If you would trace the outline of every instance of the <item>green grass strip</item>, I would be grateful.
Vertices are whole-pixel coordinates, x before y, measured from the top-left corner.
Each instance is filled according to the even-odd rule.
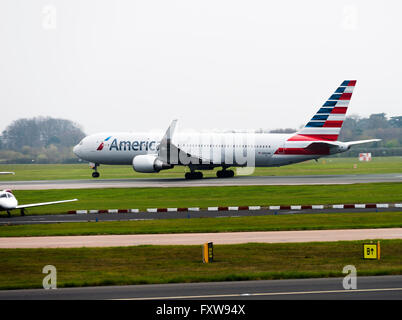
[[[357,269],[357,276],[374,275],[395,275],[402,274],[402,240],[382,240],[381,245],[381,260],[362,260],[362,241],[278,244],[214,245],[214,263],[202,264],[201,246],[149,246],[101,248],[57,249],[0,249],[0,289],[41,288],[44,276],[42,270],[45,265],[54,265],[57,270],[57,287],[67,287],[108,285],[123,285],[161,283],[277,279],[323,277],[343,277],[342,270],[345,265],[354,265]]]

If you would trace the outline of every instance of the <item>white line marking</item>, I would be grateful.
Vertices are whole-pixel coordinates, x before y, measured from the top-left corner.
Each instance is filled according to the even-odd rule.
[[[198,295],[199,296],[178,296],[168,297],[170,296],[162,297],[152,297],[136,298],[132,298],[114,299],[117,300],[155,300],[178,299],[193,299],[216,298],[224,297],[259,296],[264,296],[287,295],[292,295],[315,294],[338,293],[345,293],[368,292],[375,292],[398,291],[402,291],[402,288],[382,288],[378,289],[365,289],[343,290],[338,290],[316,291],[306,291],[284,292],[275,292],[259,293],[237,294]]]

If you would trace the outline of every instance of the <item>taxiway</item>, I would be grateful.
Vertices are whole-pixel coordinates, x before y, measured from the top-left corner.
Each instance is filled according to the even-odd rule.
[[[367,183],[390,182],[402,182],[402,174],[398,173],[392,174],[370,174],[348,175],[317,175],[295,176],[238,176],[231,178],[222,179],[212,178],[205,178],[197,180],[186,180],[183,178],[153,178],[145,179],[141,178],[125,179],[105,179],[63,180],[45,180],[23,181],[0,181],[0,189],[25,190],[67,189],[100,188],[129,188],[152,187],[191,187],[214,186],[237,186],[260,185],[311,185],[334,184],[348,184]]]

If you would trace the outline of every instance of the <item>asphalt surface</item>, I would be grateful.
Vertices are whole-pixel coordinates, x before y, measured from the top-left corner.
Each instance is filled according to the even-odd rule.
[[[64,189],[101,188],[124,188],[147,187],[165,187],[206,186],[230,186],[263,185],[303,185],[326,184],[348,184],[365,183],[388,182],[402,182],[402,174],[395,173],[391,174],[333,175],[284,176],[238,176],[231,178],[222,179],[214,178],[205,178],[197,180],[185,180],[184,178],[166,179],[157,178],[143,179],[99,179],[77,180],[49,180],[27,181],[0,181],[0,189],[25,190],[54,189]]]
[[[116,235],[52,236],[16,237],[0,237],[0,248],[70,248],[93,247],[113,247],[147,245],[200,245],[207,242],[212,242],[216,244],[268,243],[293,243],[308,242],[349,241],[383,239],[402,239],[402,228],[377,228],[373,229],[356,229],[322,230],[281,231],[228,232],[208,233],[194,233],[140,234]]]
[[[357,288],[347,290],[343,289],[343,278],[324,278],[310,279],[243,281],[223,282],[191,283],[120,286],[91,287],[73,288],[16,290],[0,291],[0,300],[10,299],[15,300],[78,300],[82,299],[89,300],[103,299],[156,300],[274,300],[340,300],[344,299],[351,300],[402,300],[402,276],[384,276],[362,277],[357,276]]]
[[[153,220],[160,219],[180,219],[203,218],[243,217],[252,216],[275,215],[306,214],[338,213],[371,212],[401,212],[402,208],[365,208],[363,209],[355,208],[353,209],[321,209],[285,210],[270,210],[266,209],[258,210],[219,211],[209,211],[205,210],[181,212],[149,212],[127,213],[99,213],[47,215],[29,215],[29,211],[26,216],[21,216],[18,211],[13,211],[9,218],[5,212],[0,213],[0,225],[44,224],[55,223],[84,222],[119,221]]]

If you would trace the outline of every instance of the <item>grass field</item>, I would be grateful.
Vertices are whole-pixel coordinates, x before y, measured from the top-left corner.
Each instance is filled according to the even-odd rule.
[[[29,225],[0,226],[0,237],[43,236],[82,235],[127,234],[185,233],[204,232],[230,232],[253,231],[280,231],[289,230],[338,229],[371,228],[389,228],[402,227],[402,212],[372,212],[362,213],[301,214],[240,217],[204,218],[147,220],[135,221],[127,221],[68,223],[60,223]]]
[[[150,246],[103,248],[55,249],[0,249],[0,289],[40,288],[45,275],[41,272],[45,265],[54,265],[57,270],[57,287],[106,285],[119,285],[184,282],[219,281],[274,279],[324,277],[343,277],[342,270],[345,265],[355,265],[358,276],[402,274],[402,240],[382,240],[381,245],[381,260],[362,260],[362,241],[345,242],[282,244],[214,245],[214,263],[202,264],[201,246]]]
[[[362,242],[307,243],[299,244],[266,244],[218,245],[214,246],[215,262],[211,264],[202,264],[201,246],[148,246],[105,248],[54,249],[0,249],[0,289],[41,288],[44,275],[41,268],[50,264],[57,268],[58,287],[101,285],[122,285],[148,283],[215,281],[342,276],[343,266],[350,264],[355,265],[359,275],[373,275],[402,274],[402,240],[384,240],[381,247],[382,257],[380,261],[362,260]],[[79,198],[78,202],[29,209],[28,214],[56,214],[78,209],[116,209],[168,207],[206,207],[210,206],[334,204],[339,203],[402,203],[402,183],[377,183],[372,184],[338,185],[216,187],[107,189],[23,190],[13,191],[21,204],[75,198]],[[0,237],[22,236],[155,233],[248,231],[402,227],[402,212],[373,212],[369,213],[307,214],[259,216],[254,217],[183,219],[140,221],[70,223],[38,225],[0,226]],[[296,175],[394,173],[402,172],[402,158],[398,157],[374,158],[372,162],[360,163],[355,159],[330,158],[277,168],[257,168],[253,175]],[[0,181],[19,180],[90,179],[91,170],[84,164],[70,165],[0,165],[0,171],[14,171],[16,176],[0,176]],[[130,166],[100,166],[101,177],[107,179],[163,177],[183,177],[184,168],[175,168],[156,175],[135,173]],[[206,171],[206,176],[215,176],[214,171]]]
[[[253,175],[271,176],[286,175],[315,175],[338,174],[357,174],[390,173],[402,173],[402,157],[376,157],[370,162],[360,162],[355,158],[340,158],[330,157],[319,159],[318,162],[312,160],[307,162],[280,167],[262,168],[256,168]],[[71,179],[91,179],[91,170],[87,164],[12,164],[8,165],[0,165],[0,171],[15,171],[15,175],[6,175],[0,176],[0,181],[23,180],[48,180]],[[186,169],[183,167],[178,167],[155,174],[145,174],[135,172],[131,166],[121,166],[101,165],[99,169],[102,179],[144,178],[182,178]],[[210,171],[204,171],[204,176],[209,177],[215,177],[218,169]]]
[[[189,187],[167,188],[128,188],[94,189],[34,190],[15,190],[14,193],[20,204],[57,200],[79,198],[77,202],[32,208],[28,210],[29,214],[65,213],[70,210],[81,209],[136,209],[176,207],[197,207],[206,208],[210,206],[241,206],[258,205],[262,206],[277,205],[329,204],[346,203],[395,203],[402,202],[402,183],[375,183],[371,184],[333,185],[283,186],[239,186],[217,187]],[[13,214],[19,214],[18,210]]]

